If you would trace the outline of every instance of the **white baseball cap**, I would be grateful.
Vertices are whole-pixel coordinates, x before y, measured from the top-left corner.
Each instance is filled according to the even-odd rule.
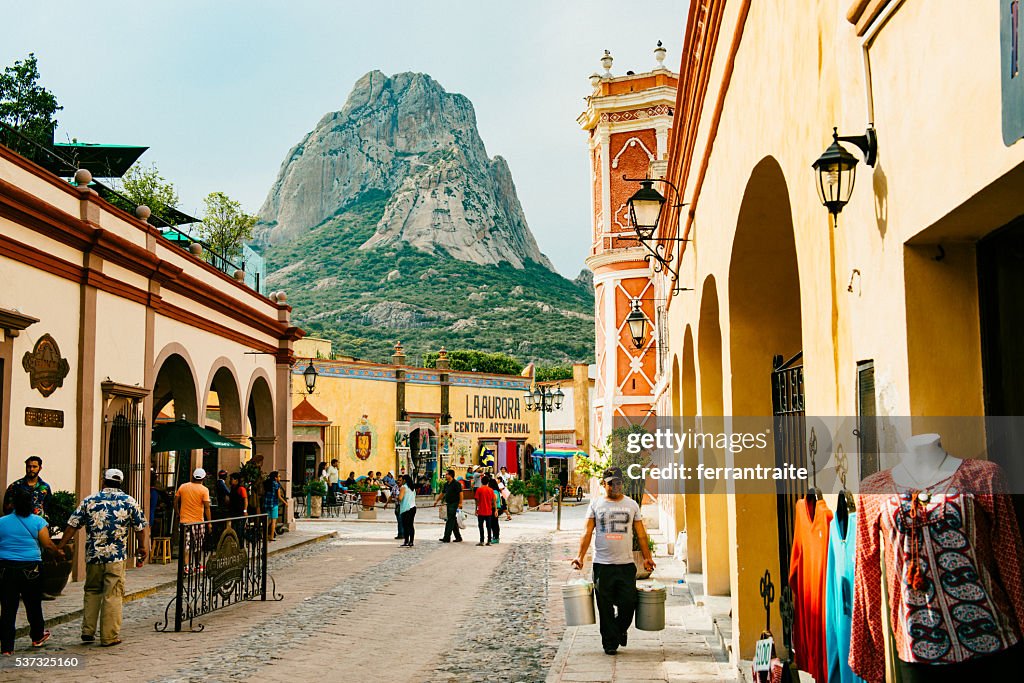
[[[203,479],[207,476],[206,472],[203,468],[199,467],[194,470],[193,475],[193,479]]]
[[[123,482],[123,474],[121,470],[115,468],[111,468],[104,471],[104,479],[108,481],[112,481]]]

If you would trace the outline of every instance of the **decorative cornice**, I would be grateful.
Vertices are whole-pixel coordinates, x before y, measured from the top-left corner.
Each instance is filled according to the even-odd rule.
[[[634,262],[643,262],[645,254],[649,253],[642,247],[638,246],[606,252],[588,257],[585,261],[585,264],[593,273],[596,269],[619,263]]]
[[[117,382],[108,379],[101,382],[101,388],[103,396],[108,398],[119,397],[134,399],[142,399],[150,394],[150,389],[145,388],[137,385],[130,385]]]
[[[39,322],[38,318],[32,317],[13,310],[0,308],[0,327],[9,337],[17,337],[21,331],[27,328],[33,324]]]

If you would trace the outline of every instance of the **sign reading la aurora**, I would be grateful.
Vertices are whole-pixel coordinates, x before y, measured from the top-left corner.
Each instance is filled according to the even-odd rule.
[[[454,433],[524,434],[528,434],[530,430],[528,423],[522,421],[521,406],[519,397],[487,396],[466,396],[465,411],[466,420],[455,420],[452,426]]]

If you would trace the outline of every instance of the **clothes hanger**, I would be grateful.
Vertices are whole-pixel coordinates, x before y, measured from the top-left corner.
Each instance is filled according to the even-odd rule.
[[[806,503],[809,517],[812,521],[814,520],[817,503],[820,498],[819,492],[816,487],[816,462],[815,458],[817,451],[817,441],[814,428],[812,426],[809,441],[809,456],[811,468],[812,484],[806,494],[804,499]]]

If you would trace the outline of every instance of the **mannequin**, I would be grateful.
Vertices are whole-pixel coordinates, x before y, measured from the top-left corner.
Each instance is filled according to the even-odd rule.
[[[909,437],[905,443],[906,450],[902,455],[900,463],[892,471],[892,477],[897,486],[914,490],[926,490],[951,477],[958,469],[962,460],[949,455],[943,448],[939,434],[929,433]]]
[[[885,667],[878,654],[884,650],[882,618],[888,620],[894,638],[897,669],[903,683],[933,683],[1013,679],[1024,666],[1022,631],[1024,627],[1024,548],[1001,468],[986,460],[961,460],[946,453],[937,434],[921,434],[907,440],[905,453],[896,467],[873,475],[862,482],[856,533],[857,543],[851,644],[849,662],[853,671],[869,682],[883,680]],[[884,616],[881,610],[884,567],[889,610]]]

